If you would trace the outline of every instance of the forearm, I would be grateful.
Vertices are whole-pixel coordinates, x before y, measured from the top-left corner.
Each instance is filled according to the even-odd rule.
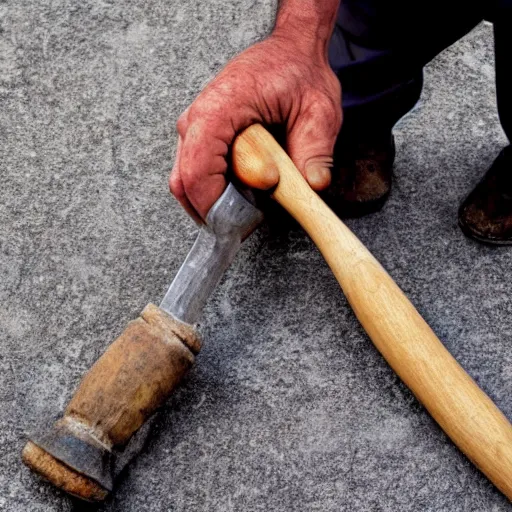
[[[275,33],[285,35],[293,39],[305,49],[313,49],[311,48],[326,50],[333,31],[340,0],[280,0],[275,25]]]

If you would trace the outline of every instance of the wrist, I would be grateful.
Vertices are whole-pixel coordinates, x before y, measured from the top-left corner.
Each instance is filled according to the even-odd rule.
[[[288,41],[305,53],[325,55],[333,32],[339,0],[281,0],[280,7],[277,14],[273,35]]]

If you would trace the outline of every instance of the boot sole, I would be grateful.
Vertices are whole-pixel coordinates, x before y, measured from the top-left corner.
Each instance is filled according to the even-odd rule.
[[[353,218],[359,218],[379,211],[382,209],[389,197],[391,190],[388,190],[384,195],[374,200],[357,203],[345,202],[341,201],[337,198],[336,202],[331,200],[327,203],[333,211],[342,219]]]
[[[512,245],[512,239],[508,240],[492,239],[484,237],[475,233],[459,218],[458,220],[458,224],[460,228],[465,236],[478,242],[485,245],[494,246],[508,246]]]

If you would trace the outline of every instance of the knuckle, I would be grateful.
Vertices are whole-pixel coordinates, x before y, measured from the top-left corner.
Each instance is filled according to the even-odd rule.
[[[219,127],[220,112],[215,109],[206,107],[202,104],[199,104],[191,108],[187,130],[191,137],[198,142],[203,139],[207,139],[213,135],[218,131]]]
[[[233,108],[232,105],[226,104],[226,102],[207,96],[192,106],[190,112],[190,120],[191,124],[203,124],[209,126],[215,123],[217,119],[228,111]]]
[[[176,126],[178,132],[180,136],[184,137],[185,134],[188,128],[188,115],[189,111],[188,110],[181,114],[177,121]]]
[[[322,93],[317,97],[316,103],[318,110],[324,115],[332,115],[336,111],[336,107],[335,102],[333,98],[327,95]]]
[[[189,117],[190,123],[194,123],[204,115],[205,107],[204,109],[202,97],[201,96],[196,99],[196,101],[190,106],[189,111]]]
[[[169,188],[172,194],[178,199],[185,197],[185,192],[180,178],[178,174],[174,172],[172,172],[169,178]]]
[[[191,106],[190,109],[190,115],[192,119],[202,118],[212,112],[222,109],[226,103],[224,95],[218,90],[218,86],[211,84],[203,90]]]
[[[341,101],[338,101],[329,95],[319,93],[316,97],[311,107],[310,113],[311,117],[321,122],[327,126],[332,127],[332,131],[338,132],[341,126],[342,118]]]
[[[333,131],[338,132],[341,127],[342,119],[342,112],[340,107],[331,103],[329,110],[326,110],[326,113],[329,124],[333,127]]]
[[[183,137],[187,133],[194,127],[200,125],[210,125],[218,116],[229,108],[229,106],[219,98],[212,97],[212,94],[207,91],[203,91],[180,117],[177,122],[178,133]]]
[[[309,103],[313,108],[315,107],[320,108],[325,104],[326,100],[325,94],[322,90],[317,88],[313,88],[308,94],[307,99]]]

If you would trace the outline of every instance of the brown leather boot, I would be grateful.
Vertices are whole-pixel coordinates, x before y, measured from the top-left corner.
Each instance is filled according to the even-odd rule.
[[[463,202],[459,209],[458,217],[460,226],[465,235],[483,243],[497,245],[512,245],[512,146],[507,146],[499,155],[481,181]]]
[[[376,134],[356,142],[346,141],[341,142],[336,149],[331,186],[326,195],[326,200],[333,210],[341,217],[358,217],[380,210],[389,196],[392,180],[392,170],[395,154],[394,136],[389,131],[382,134]]]

